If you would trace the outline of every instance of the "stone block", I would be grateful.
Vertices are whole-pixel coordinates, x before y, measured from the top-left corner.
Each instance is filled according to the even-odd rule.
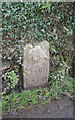
[[[30,44],[28,44],[24,47],[24,51],[23,66],[23,74],[24,82],[23,80],[24,85],[23,86],[25,89],[30,88],[39,87],[43,86],[47,83],[48,79],[49,71],[49,43],[46,41],[41,41],[43,42],[35,43],[34,45]]]

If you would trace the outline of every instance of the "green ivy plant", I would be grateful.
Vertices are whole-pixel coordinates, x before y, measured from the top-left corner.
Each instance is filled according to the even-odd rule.
[[[42,3],[40,8],[41,10],[42,13],[45,9],[45,11],[50,11],[50,6],[52,5],[48,2],[44,3]]]
[[[5,109],[9,111],[11,111],[17,108],[22,107],[25,105],[33,105],[41,102],[42,103],[48,102],[50,98],[59,98],[59,96],[62,92],[63,94],[68,92],[73,93],[73,80],[68,74],[69,67],[67,65],[64,61],[62,57],[61,57],[63,52],[64,54],[64,56],[68,56],[69,50],[71,53],[71,47],[72,45],[69,39],[70,38],[71,39],[72,38],[72,34],[74,27],[73,15],[74,11],[73,7],[73,3],[65,3],[60,2],[54,3],[49,2],[43,3],[38,2],[34,3],[29,2],[21,3],[22,2],[17,3],[17,2],[8,3],[3,2],[2,5],[2,35],[1,33],[2,39],[2,58],[6,59],[7,58],[12,58],[17,59],[21,62],[20,58],[23,57],[23,47],[24,47],[26,43],[31,42],[37,41],[48,40],[50,44],[50,50],[49,48],[50,54],[51,56],[56,55],[56,57],[59,56],[58,58],[58,62],[60,62],[59,66],[60,64],[61,69],[56,69],[55,72],[51,73],[49,77],[49,81],[50,80],[47,87],[43,89],[42,88],[30,91],[24,91],[21,93],[20,94],[14,93],[3,97],[3,105],[2,103],[3,110]],[[7,88],[8,89],[13,89],[17,83],[18,81],[18,77],[15,72],[16,71],[11,71],[7,73],[4,76],[5,81],[8,83]],[[55,59],[55,64],[57,64],[56,60]],[[54,68],[54,64],[52,64],[53,66]]]
[[[73,84],[73,80],[74,82],[73,78],[70,77],[68,72],[70,67],[65,63],[67,62],[62,61],[64,62],[60,64],[60,66],[59,70],[55,71],[52,73],[51,74],[49,77],[49,81],[50,95],[55,98],[60,98],[58,97],[62,94],[67,94],[68,93],[73,94],[74,93]]]
[[[9,57],[11,57],[9,58],[15,57],[15,59],[18,59],[18,57],[23,57],[23,48],[26,43],[32,41],[32,42],[37,40],[38,41],[44,40],[45,39],[49,41],[49,42],[54,41],[56,46],[57,44],[59,48],[60,47],[61,47],[60,49],[64,48],[64,51],[66,51],[65,46],[66,46],[70,45],[66,43],[70,43],[65,41],[69,41],[63,36],[67,36],[67,30],[65,34],[63,27],[68,27],[66,28],[70,30],[68,31],[73,31],[74,26],[73,15],[74,10],[73,9],[73,3],[56,3],[46,2],[42,3],[38,2],[34,3],[29,2],[21,3],[4,3],[6,2],[2,3],[2,46],[3,50],[2,53],[2,57],[5,59]],[[58,29],[59,25],[61,30],[62,28],[63,34],[60,34],[60,30],[58,30]],[[53,32],[53,28],[57,29],[56,30],[56,34]],[[63,39],[60,41],[61,37]],[[39,11],[42,10],[43,10],[43,12]],[[56,40],[57,38],[57,42],[55,42]],[[67,50],[67,52],[71,49]],[[58,35],[55,35],[57,34],[58,32]]]
[[[13,71],[15,70],[12,70],[12,71],[5,73],[2,77],[4,78],[4,82],[7,83],[7,87],[5,87],[4,92],[5,94],[6,92],[6,90],[13,89],[15,88],[16,84],[17,84],[19,79],[18,75],[16,75],[16,73],[18,70]]]

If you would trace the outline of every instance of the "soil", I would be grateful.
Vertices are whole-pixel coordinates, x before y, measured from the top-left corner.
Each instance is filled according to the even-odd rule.
[[[3,118],[73,118],[73,100],[69,98],[71,97],[65,96],[61,96],[61,99],[59,100],[51,100],[50,103],[36,105],[32,107],[30,106],[29,106],[25,108],[20,109],[16,112],[18,113],[14,112],[7,114],[3,114]]]

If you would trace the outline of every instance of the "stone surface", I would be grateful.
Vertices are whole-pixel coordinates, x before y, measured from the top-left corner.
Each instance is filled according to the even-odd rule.
[[[10,68],[11,64],[10,65],[10,61],[2,61],[2,65],[0,67],[0,71],[2,71],[6,69]]]
[[[33,45],[31,44],[27,44],[24,48],[24,53],[23,66],[23,70],[24,84],[24,88],[31,88],[38,87],[42,86],[46,84],[48,80],[49,70],[49,43],[46,41],[42,41],[44,42],[37,43]]]

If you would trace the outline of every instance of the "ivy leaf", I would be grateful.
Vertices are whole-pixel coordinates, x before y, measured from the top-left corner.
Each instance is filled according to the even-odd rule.
[[[51,23],[52,22],[48,22],[47,25],[50,25]]]
[[[24,29],[26,29],[26,26],[23,26]]]
[[[40,30],[44,33],[45,32],[44,29],[42,29]]]

